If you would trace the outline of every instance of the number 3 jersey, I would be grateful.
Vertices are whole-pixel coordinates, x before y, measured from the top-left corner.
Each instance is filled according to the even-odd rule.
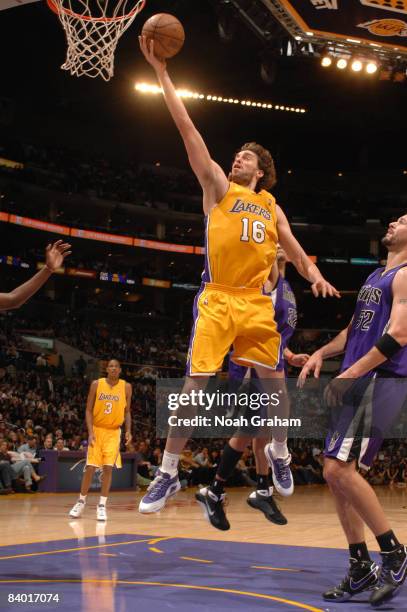
[[[369,276],[359,292],[356,306],[346,346],[345,355],[342,366],[341,371],[345,370],[366,354],[376,343],[383,334],[387,331],[389,323],[393,300],[392,285],[394,277],[398,270],[406,266],[405,263],[385,272],[383,268],[378,268]],[[393,356],[382,364],[378,368],[396,376],[407,376],[407,347],[404,347]]]
[[[261,287],[266,280],[275,259],[277,246],[277,230],[276,207],[275,198],[264,189],[257,193],[247,188],[231,182],[228,190],[224,197],[209,213],[206,218],[206,240],[205,269],[202,277],[203,281],[231,287],[246,287],[250,288]]]
[[[120,427],[124,420],[124,416],[126,405],[126,380],[120,379],[112,388],[108,383],[105,378],[100,378],[97,385],[96,396],[93,412],[93,426],[110,429],[115,429]]]

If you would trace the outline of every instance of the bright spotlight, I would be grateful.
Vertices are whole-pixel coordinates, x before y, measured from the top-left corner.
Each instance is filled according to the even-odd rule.
[[[356,72],[360,72],[362,70],[363,66],[362,62],[359,60],[354,60],[351,65],[351,67],[352,71]]]
[[[378,67],[376,63],[374,62],[369,62],[366,66],[366,72],[369,74],[373,74],[377,71]]]
[[[324,56],[321,61],[321,66],[325,67],[329,67],[332,63],[332,58],[328,56]]]
[[[347,66],[347,60],[343,58],[341,58],[337,61],[336,65],[338,69],[342,70],[346,68]]]

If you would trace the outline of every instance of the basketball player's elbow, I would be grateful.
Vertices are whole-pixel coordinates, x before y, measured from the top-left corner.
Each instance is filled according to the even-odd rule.
[[[389,328],[387,333],[390,335],[403,347],[407,345],[407,330],[406,326],[402,325],[398,325],[396,324],[395,326],[391,325]]]

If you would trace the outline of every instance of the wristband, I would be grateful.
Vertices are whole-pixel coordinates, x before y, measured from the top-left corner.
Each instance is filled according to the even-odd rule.
[[[391,359],[402,347],[390,334],[386,333],[381,336],[381,338],[376,342],[375,346],[387,359]]]

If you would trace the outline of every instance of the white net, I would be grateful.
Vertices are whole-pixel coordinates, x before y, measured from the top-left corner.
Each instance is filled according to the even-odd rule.
[[[143,9],[146,0],[48,0],[48,4],[52,10],[58,14],[65,32],[68,46],[66,60],[61,68],[70,72],[71,75],[79,77],[83,75],[93,78],[100,76],[108,82],[114,73],[114,56],[119,38],[131,24],[139,12]]]

